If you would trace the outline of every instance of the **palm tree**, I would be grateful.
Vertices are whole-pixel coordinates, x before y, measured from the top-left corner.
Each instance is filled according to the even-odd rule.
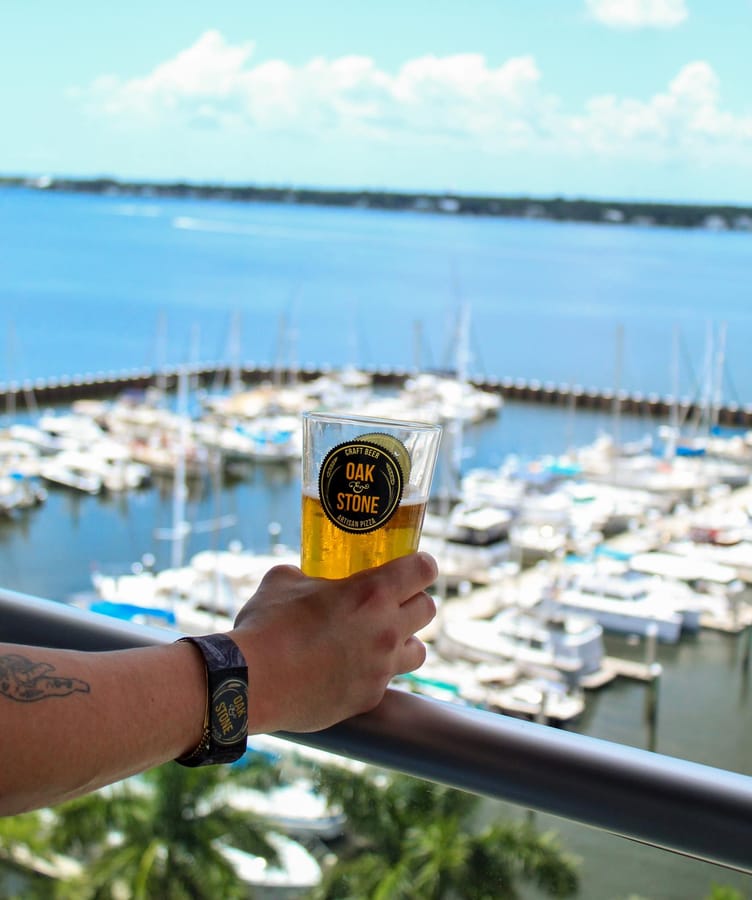
[[[332,801],[342,805],[352,832],[340,856],[311,896],[317,900],[366,897],[376,900],[440,900],[457,897],[466,900],[498,900],[518,897],[517,884],[524,881],[534,884],[552,897],[569,897],[577,891],[578,879],[574,861],[562,851],[552,835],[538,833],[529,822],[498,822],[481,829],[472,824],[480,799],[473,795],[399,775],[387,775],[372,769],[361,776],[326,768],[318,773],[318,788]]]
[[[53,838],[55,848],[85,862],[85,876],[76,882],[58,886],[58,897],[98,900],[127,896],[134,899],[158,897],[162,900],[195,900],[220,897],[230,900],[248,896],[248,886],[241,883],[221,850],[223,843],[274,862],[278,859],[266,836],[268,825],[245,812],[238,812],[221,802],[221,788],[235,781],[269,781],[269,773],[254,766],[249,773],[223,767],[187,768],[170,763],[103,791],[71,801],[59,808]]]
[[[0,895],[9,898],[23,898],[27,900],[50,900],[54,895],[54,884],[51,875],[55,868],[55,858],[49,843],[49,822],[41,812],[35,811],[10,817],[0,818]]]

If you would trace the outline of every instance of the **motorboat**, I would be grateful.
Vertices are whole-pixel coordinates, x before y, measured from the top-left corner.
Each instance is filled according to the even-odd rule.
[[[696,632],[700,626],[701,608],[696,594],[686,586],[643,574],[625,567],[606,569],[586,564],[581,570],[564,577],[562,585],[558,580],[547,587],[544,593],[544,602],[547,608],[588,615],[594,618],[605,630],[625,634],[635,634],[647,637],[654,634],[662,642],[677,643],[683,631]]]
[[[0,515],[10,517],[18,511],[37,505],[46,499],[46,491],[37,484],[35,480],[27,477],[21,473],[15,472],[0,475]]]
[[[89,471],[83,471],[77,466],[67,461],[61,454],[45,460],[40,464],[39,471],[40,477],[50,483],[92,495],[99,494],[103,487],[103,481],[100,475]]]
[[[264,791],[244,787],[233,783],[220,790],[218,799],[225,805],[242,812],[250,812],[266,820],[273,828],[297,838],[317,838],[321,840],[333,840],[343,835],[346,825],[346,817],[341,808],[330,806],[326,799],[315,791],[313,785],[304,778]]]
[[[747,584],[752,584],[752,542],[744,540],[733,543],[714,543],[689,539],[673,541],[664,546],[663,550],[668,553],[685,558],[691,558],[694,563],[704,564],[709,563],[715,566],[732,569],[735,573],[737,578]]]
[[[262,857],[251,854],[221,842],[216,842],[219,851],[233,870],[238,880],[248,886],[249,895],[290,899],[308,894],[319,885],[322,877],[321,867],[313,855],[299,842],[280,834],[269,833],[266,837],[276,852],[278,860],[275,864],[268,862]]]
[[[143,621],[155,618],[154,609],[169,614],[171,620],[156,621],[151,624],[171,625],[188,634],[202,634],[231,629],[238,611],[258,587],[264,575],[272,566],[285,563],[298,564],[299,555],[279,545],[269,554],[254,553],[235,546],[225,551],[202,551],[193,556],[187,565],[170,567],[155,572],[137,562],[126,571],[113,573],[97,569],[92,570],[92,583],[99,601],[106,601],[116,607],[140,608]],[[100,604],[96,611],[108,613],[108,608]]]
[[[126,449],[118,444],[104,442],[94,444],[87,450],[80,449],[63,451],[54,458],[56,465],[80,476],[91,476],[100,480],[103,488],[112,492],[119,492],[140,487],[147,483],[151,476],[151,470],[147,465],[132,461],[128,458]],[[53,467],[46,466],[48,470]]]
[[[567,552],[568,544],[567,532],[550,523],[540,524],[530,523],[528,524],[516,524],[510,528],[509,540],[514,552],[512,557],[517,556],[523,566],[529,566],[544,560],[550,560],[558,558]]]
[[[446,512],[429,509],[424,518],[422,532],[427,535],[440,537],[450,542],[481,547],[496,544],[508,536],[510,526],[514,515],[508,510],[485,503],[470,503],[460,502]]]
[[[573,689],[560,681],[540,678],[521,679],[510,686],[487,689],[484,700],[485,707],[509,715],[551,724],[563,724],[576,720],[585,710],[585,700],[583,690]]]
[[[423,533],[420,540],[420,549],[425,551],[436,557],[439,567],[441,578],[453,586],[457,586],[465,582],[471,584],[493,584],[504,578],[506,571],[505,566],[510,558],[511,550],[509,542],[499,541],[488,545],[466,544],[455,541],[448,541],[439,536]]]
[[[445,658],[484,662],[515,661],[522,673],[537,677],[563,677],[568,684],[578,684],[582,678],[600,670],[604,656],[603,629],[593,618],[578,614],[565,614],[561,611],[540,609],[526,610],[513,607],[498,613],[492,620],[475,620],[456,617],[445,617],[442,622],[436,644],[438,652]]]

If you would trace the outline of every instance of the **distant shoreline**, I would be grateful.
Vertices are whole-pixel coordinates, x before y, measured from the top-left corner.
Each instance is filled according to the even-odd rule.
[[[470,215],[550,221],[709,229],[716,231],[742,231],[752,233],[752,207],[712,204],[686,204],[638,201],[608,201],[581,199],[515,197],[369,190],[343,190],[243,185],[218,185],[181,182],[166,183],[134,182],[108,178],[77,179],[52,177],[0,176],[0,187],[20,187],[37,190],[145,197],[178,197],[245,202],[259,202],[429,213],[443,215]]]

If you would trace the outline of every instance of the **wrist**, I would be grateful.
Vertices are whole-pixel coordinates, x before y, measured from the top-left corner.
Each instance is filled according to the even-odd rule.
[[[234,762],[245,753],[247,745],[248,711],[248,674],[244,655],[238,646],[228,634],[217,634],[182,638],[177,642],[192,644],[202,657],[205,670],[206,690],[202,732],[198,741],[189,751],[184,753],[175,760],[181,764],[192,767],[213,764]]]
[[[178,757],[190,752],[200,743],[204,732],[207,709],[208,685],[206,667],[203,657],[198,648],[188,642],[176,642],[169,648],[180,661],[179,669],[183,674],[183,682],[187,688],[185,695],[187,701],[184,708],[187,726],[181,734]]]
[[[254,632],[248,628],[230,630],[227,634],[238,646],[245,659],[248,673],[248,734],[271,733],[280,729],[278,710],[279,697],[282,692],[282,686],[275,679],[273,674],[276,670],[273,659],[265,659],[265,649],[269,642],[254,641]]]

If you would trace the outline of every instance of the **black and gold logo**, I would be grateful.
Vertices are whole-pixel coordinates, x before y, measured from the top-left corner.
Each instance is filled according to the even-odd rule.
[[[211,724],[212,736],[215,742],[220,745],[232,745],[246,737],[247,731],[247,689],[244,682],[236,678],[228,678],[215,689],[212,696],[212,709]]]
[[[346,532],[363,534],[377,530],[386,524],[396,511],[401,499],[407,472],[409,476],[409,453],[400,441],[388,435],[370,435],[338,445],[324,457],[319,476],[319,494],[324,512],[333,524]]]

